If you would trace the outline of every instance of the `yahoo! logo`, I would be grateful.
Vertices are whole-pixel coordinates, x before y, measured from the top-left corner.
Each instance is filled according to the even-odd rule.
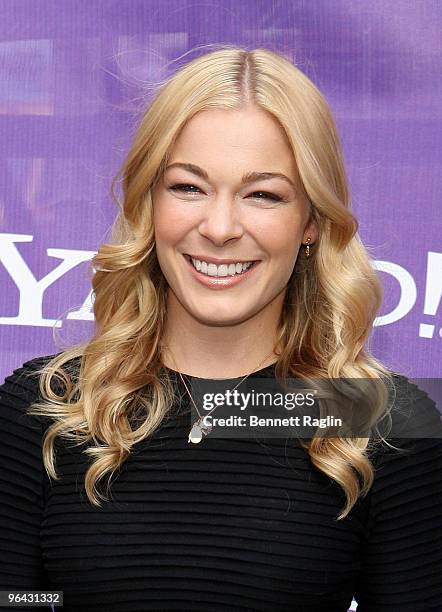
[[[61,260],[60,264],[39,280],[36,279],[16,245],[21,242],[32,242],[34,236],[23,234],[14,234],[0,233],[0,262],[16,285],[20,294],[18,315],[10,317],[0,317],[0,325],[22,325],[44,327],[61,327],[62,322],[57,320],[44,318],[42,311],[44,293],[46,289],[71,270],[81,263],[88,261],[96,254],[92,251],[46,248],[47,256]],[[68,313],[67,319],[93,320],[92,305],[92,289],[85,301],[77,311]]]
[[[91,259],[95,255],[95,251],[47,248],[46,252],[48,256],[61,260],[61,263],[40,280],[36,279],[16,245],[21,242],[32,242],[33,235],[0,233],[0,262],[20,291],[19,311],[15,317],[0,317],[0,325],[22,325],[46,327],[61,327],[62,321],[44,318],[42,312],[43,300],[46,289],[78,265]],[[391,262],[378,260],[373,263],[375,268],[394,277],[400,285],[400,297],[398,302],[390,312],[376,318],[374,324],[376,326],[388,325],[401,319],[409,313],[416,303],[417,291],[415,280],[405,268]],[[435,316],[442,296],[442,253],[428,251],[427,256],[427,266],[423,315]],[[79,309],[68,314],[67,319],[93,320],[92,303],[92,289]],[[435,330],[435,324],[419,323],[419,336],[423,338],[432,338]],[[442,329],[438,332],[441,336]]]
[[[374,325],[378,326],[390,324],[399,320],[408,314],[415,304],[417,297],[417,289],[415,281],[411,274],[403,267],[391,262],[376,260],[373,266],[378,270],[390,274],[397,280],[400,286],[400,297],[398,303],[390,312],[379,317],[375,318]],[[429,316],[435,316],[442,296],[442,253],[428,251],[423,314]],[[428,323],[419,323],[419,336],[423,338],[432,338],[435,330],[435,325]],[[442,328],[439,328],[439,334],[442,338]]]

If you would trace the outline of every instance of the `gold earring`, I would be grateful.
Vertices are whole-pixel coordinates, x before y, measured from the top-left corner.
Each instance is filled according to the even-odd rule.
[[[310,255],[310,246],[309,244],[311,239],[312,238],[308,237],[306,243],[307,241],[306,248],[306,252],[305,252],[307,259]]]

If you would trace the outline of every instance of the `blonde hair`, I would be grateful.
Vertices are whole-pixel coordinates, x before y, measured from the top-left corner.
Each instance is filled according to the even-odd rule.
[[[199,111],[216,108],[237,109],[249,103],[271,113],[285,130],[296,160],[301,185],[311,204],[311,214],[318,226],[319,238],[308,260],[301,251],[288,286],[281,318],[276,376],[304,378],[368,378],[380,381],[370,399],[373,420],[385,414],[391,372],[368,353],[365,347],[382,300],[382,287],[357,232],[359,226],[349,207],[349,196],[341,148],[332,114],[322,94],[302,71],[280,54],[261,48],[250,51],[227,44],[188,63],[161,84],[140,122],[128,154],[111,188],[120,209],[109,242],[102,244],[92,260],[95,328],[92,338],[58,354],[37,371],[43,401],[34,403],[30,412],[52,418],[43,442],[44,465],[49,476],[56,480],[54,442],[57,435],[80,444],[92,442],[83,452],[93,458],[85,476],[85,489],[90,502],[99,507],[105,498],[97,489],[98,482],[108,474],[108,492],[111,478],[128,456],[133,445],[151,435],[161,424],[174,398],[173,386],[161,361],[161,342],[165,325],[167,285],[155,253],[151,193],[166,166],[172,146],[184,124]],[[314,466],[342,486],[347,501],[337,520],[345,518],[360,496],[368,494],[375,473],[368,454],[370,438],[313,437],[305,447]],[[115,197],[114,184],[121,178],[123,203]],[[81,367],[71,367],[77,358]]]

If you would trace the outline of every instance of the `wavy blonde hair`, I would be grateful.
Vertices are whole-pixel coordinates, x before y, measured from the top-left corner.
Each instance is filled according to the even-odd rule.
[[[367,352],[365,347],[382,300],[382,287],[358,234],[358,224],[349,207],[349,195],[340,142],[330,108],[320,92],[304,73],[283,56],[264,48],[249,51],[241,47],[224,45],[185,64],[159,86],[136,130],[131,148],[111,187],[119,208],[109,243],[102,244],[91,262],[95,325],[93,337],[54,356],[35,373],[40,376],[40,392],[44,401],[33,403],[31,413],[52,418],[43,442],[44,465],[49,476],[56,480],[54,444],[57,435],[80,444],[92,442],[83,452],[93,457],[85,475],[85,489],[90,502],[98,507],[105,498],[96,487],[106,474],[109,481],[131,452],[131,446],[151,435],[164,420],[174,397],[174,388],[161,361],[161,342],[165,326],[167,284],[157,261],[154,238],[152,191],[167,164],[171,148],[184,124],[199,111],[216,108],[237,109],[251,103],[272,114],[284,129],[293,150],[303,191],[311,203],[311,214],[318,226],[319,238],[308,259],[301,251],[288,286],[280,323],[276,376],[306,378],[366,378],[380,380],[370,398],[373,421],[387,413],[386,403],[391,372]],[[374,470],[368,454],[372,441],[368,438],[313,437],[305,447],[314,466],[339,484],[345,493],[346,503],[337,520],[345,518],[360,496],[366,496],[373,482]],[[121,203],[115,195],[115,181],[121,181],[123,196]]]

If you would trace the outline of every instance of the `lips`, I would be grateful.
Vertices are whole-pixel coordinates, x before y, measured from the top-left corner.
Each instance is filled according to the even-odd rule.
[[[222,259],[209,256],[205,255],[191,254],[183,254],[189,261],[193,258],[198,260],[203,261],[217,265],[227,264],[246,263],[259,261],[258,259],[234,258],[227,259],[227,258]]]
[[[193,264],[190,255],[183,253],[183,257],[193,278],[206,287],[213,289],[227,289],[235,286],[240,283],[246,282],[249,277],[253,274],[260,263],[260,260],[243,260],[246,261],[254,261],[244,272],[238,274],[223,276],[211,276],[203,272],[196,269]],[[214,264],[225,265],[236,263],[239,263],[240,260],[225,259],[223,260],[212,258],[205,256],[204,261],[210,264]]]

